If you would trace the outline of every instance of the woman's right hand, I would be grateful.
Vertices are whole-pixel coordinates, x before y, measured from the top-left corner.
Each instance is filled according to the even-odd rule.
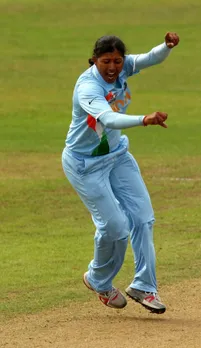
[[[159,111],[145,116],[143,120],[143,122],[144,126],[151,125],[159,125],[165,128],[167,128],[167,125],[163,122],[165,122],[168,116],[168,114],[164,112],[159,112]]]

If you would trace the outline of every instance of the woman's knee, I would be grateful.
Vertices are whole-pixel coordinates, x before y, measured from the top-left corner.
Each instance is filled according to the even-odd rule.
[[[150,213],[148,214],[144,213],[140,214],[139,215],[134,217],[134,223],[135,227],[139,226],[140,225],[148,224],[151,228],[152,227],[155,221],[154,213],[150,211]]]
[[[113,241],[115,241],[128,238],[129,234],[129,225],[127,217],[124,215],[117,215],[119,216],[112,217],[104,224],[103,225],[99,230],[104,238],[108,238]]]

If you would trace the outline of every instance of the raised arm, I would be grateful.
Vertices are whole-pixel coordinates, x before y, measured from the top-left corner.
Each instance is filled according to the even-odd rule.
[[[165,36],[165,42],[155,47],[149,52],[144,54],[134,55],[133,56],[135,64],[134,70],[137,71],[160,63],[166,59],[170,53],[171,49],[177,45],[178,45],[179,41],[179,36],[175,33],[168,32]]]

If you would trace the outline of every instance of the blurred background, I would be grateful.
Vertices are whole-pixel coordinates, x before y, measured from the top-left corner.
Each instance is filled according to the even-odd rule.
[[[102,35],[111,34],[119,36],[126,44],[128,53],[144,53],[162,42],[167,31],[177,32],[181,41],[164,63],[143,71],[129,80],[129,86],[132,92],[132,101],[128,114],[144,114],[159,110],[169,113],[168,130],[158,127],[137,128],[124,131],[130,138],[130,150],[137,159],[151,196],[156,215],[155,238],[159,286],[201,276],[200,216],[201,190],[201,138],[200,134],[201,118],[200,114],[201,104],[201,67],[200,60],[201,46],[200,35],[201,1],[146,0],[142,2],[90,0],[0,0],[1,49],[0,62],[0,184],[1,196],[0,281],[1,312],[4,318],[19,313],[30,313],[55,306],[68,305],[69,301],[88,301],[91,297],[82,287],[82,275],[93,255],[93,240],[94,228],[90,216],[65,178],[61,166],[61,155],[71,118],[73,88],[79,75],[88,67],[88,59],[91,55],[95,41]],[[129,246],[124,265],[116,280],[118,286],[125,288],[133,278],[133,259]]]

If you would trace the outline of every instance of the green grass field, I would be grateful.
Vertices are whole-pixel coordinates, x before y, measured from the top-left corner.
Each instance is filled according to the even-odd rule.
[[[105,34],[117,34],[127,43],[128,53],[143,53],[162,42],[166,31],[175,31],[180,35],[181,43],[163,64],[143,71],[129,82],[132,93],[132,103],[128,113],[142,114],[159,110],[169,112],[168,130],[157,127],[137,128],[126,131],[130,139],[130,149],[137,159],[150,192],[156,216],[155,239],[159,285],[169,284],[201,276],[201,244],[200,240],[201,192],[201,115],[201,66],[200,62],[201,40],[201,5],[200,0],[182,0],[177,2],[170,0],[150,0],[134,3],[128,0],[121,1],[65,0],[0,0],[1,42],[0,69],[0,120],[0,160],[1,164],[0,179],[1,200],[0,221],[0,310],[3,319],[22,313],[32,313],[59,306],[67,306],[70,301],[88,301],[91,297],[82,285],[82,275],[93,255],[93,240],[94,228],[88,213],[65,178],[61,166],[61,155],[67,130],[71,119],[72,91],[77,78],[88,66],[87,61],[91,54],[95,40]],[[116,284],[124,289],[133,278],[133,266],[132,253],[129,246],[126,256],[125,264],[116,279]]]

